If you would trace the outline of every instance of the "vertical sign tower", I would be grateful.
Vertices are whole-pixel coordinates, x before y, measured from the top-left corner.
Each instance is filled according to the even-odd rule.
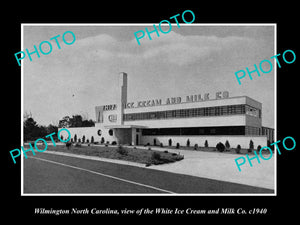
[[[120,72],[119,75],[119,83],[118,87],[119,89],[117,105],[117,124],[119,125],[123,125],[123,121],[124,107],[127,102],[127,73],[123,72]]]

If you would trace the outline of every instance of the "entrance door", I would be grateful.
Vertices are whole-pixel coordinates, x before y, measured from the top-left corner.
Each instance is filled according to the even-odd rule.
[[[136,145],[139,145],[139,136],[140,135],[136,134]]]

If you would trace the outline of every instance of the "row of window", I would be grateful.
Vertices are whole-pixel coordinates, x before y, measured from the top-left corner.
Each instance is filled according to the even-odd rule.
[[[143,129],[142,131],[142,135],[174,135],[263,135],[261,131],[262,131],[262,129],[257,127],[243,126],[224,126],[220,127],[194,127],[172,128],[165,128]]]
[[[193,108],[189,109],[168,110],[166,111],[147,112],[141,113],[132,113],[124,114],[124,121],[141,120],[161,119],[176,118],[200,117],[209,116],[235,115],[241,114],[245,114],[261,118],[261,110],[255,108],[248,105],[231,105],[212,107]]]

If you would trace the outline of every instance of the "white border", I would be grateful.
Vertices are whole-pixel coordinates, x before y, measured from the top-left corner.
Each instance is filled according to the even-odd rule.
[[[39,194],[24,194],[23,184],[23,164],[24,160],[23,153],[21,150],[21,196],[277,196],[277,153],[275,150],[274,165],[274,193],[252,194],[248,194],[244,193],[238,194],[233,193],[231,194],[210,193],[206,194],[124,194],[101,194],[97,193],[93,194],[84,194],[80,193],[66,194],[54,193],[56,194]],[[24,34],[23,30],[24,26],[149,26],[158,25],[158,23],[128,23],[124,24],[116,23],[105,23],[101,24],[97,23],[93,24],[87,23],[21,23],[21,50],[25,49],[23,43]],[[277,23],[207,23],[203,24],[197,23],[187,24],[183,23],[179,26],[274,26],[274,55],[278,54],[277,53]],[[274,141],[277,142],[277,66],[274,66],[274,102]],[[24,89],[23,85],[24,83],[23,66],[23,61],[21,61],[21,146],[23,146],[23,135],[24,129],[23,124],[24,106],[24,102],[23,95]],[[163,26],[167,26],[167,24],[160,24]],[[173,25],[178,25],[175,23],[170,23]],[[274,65],[276,65],[275,58],[274,59]]]

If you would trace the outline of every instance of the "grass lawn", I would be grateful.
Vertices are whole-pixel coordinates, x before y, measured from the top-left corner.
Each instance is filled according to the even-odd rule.
[[[53,146],[48,145],[47,150],[52,151],[64,152],[83,155],[96,156],[104,158],[116,159],[128,161],[142,163],[147,165],[145,166],[149,166],[152,164],[156,165],[160,164],[169,163],[175,162],[184,159],[183,155],[181,155],[174,153],[170,153],[152,150],[148,150],[136,148],[137,149],[131,148],[127,148],[123,146],[122,147],[114,146],[107,147],[105,146],[82,146],[78,147],[73,145],[68,149],[65,145],[61,145]]]

